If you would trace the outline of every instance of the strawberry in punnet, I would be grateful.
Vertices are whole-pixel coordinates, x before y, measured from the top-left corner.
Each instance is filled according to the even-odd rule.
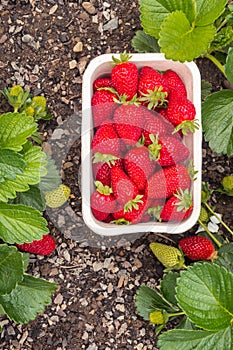
[[[113,112],[117,105],[117,103],[115,103],[114,99],[118,99],[118,97],[114,89],[109,90],[101,89],[96,91],[95,91],[92,97],[91,102],[93,119],[94,125],[95,127],[99,127],[106,119],[111,119]]]
[[[111,78],[109,77],[104,77],[102,78],[97,78],[93,83],[93,90],[96,91],[100,88],[112,87]]]
[[[98,152],[96,152],[94,157],[93,164],[93,169],[94,177],[95,181],[99,181],[104,185],[111,186],[111,170],[112,166],[121,167],[119,168],[123,169],[123,163],[121,159],[111,155],[104,155]]]
[[[97,152],[107,155],[112,155],[118,157],[120,156],[120,140],[116,132],[112,123],[105,123],[107,124],[102,124],[97,130],[92,140],[91,147],[93,154]]]
[[[138,90],[138,94],[140,97],[140,101],[150,109],[160,106],[163,106],[167,102],[167,98],[169,93],[169,89],[168,85],[163,77],[161,73],[150,67],[144,66],[141,70],[139,74]]]
[[[142,129],[144,125],[145,119],[144,117],[145,109],[144,107],[131,104],[121,104],[114,112],[113,119],[116,131],[119,136],[123,141],[127,145],[131,146],[135,144],[141,138],[142,134]]]
[[[119,202],[124,205],[126,204],[137,196],[139,192],[137,187],[129,177],[121,168],[114,166],[111,169],[111,180],[112,188],[114,196],[117,200]]]
[[[49,255],[54,251],[56,247],[56,243],[54,238],[49,234],[45,234],[41,240],[36,240],[30,243],[16,244],[15,245],[22,251],[34,254],[43,255]]]
[[[139,147],[134,147],[129,150],[126,154],[123,161],[124,162],[124,166],[127,173],[131,179],[136,185],[139,190],[144,191],[145,189],[146,183],[148,179],[155,169],[156,163],[150,160],[149,151],[147,147],[143,146],[137,146]]]
[[[195,129],[198,129],[198,126],[194,118],[195,118],[196,112],[194,104],[188,99],[186,97],[182,96],[177,96],[177,94],[173,92],[171,92],[169,96],[169,100],[168,105],[166,112],[166,116],[169,121],[175,126],[177,131],[182,129],[182,133],[185,135],[189,132],[187,131],[195,132]]]
[[[180,190],[175,194],[167,200],[160,214],[160,218],[164,221],[174,221],[178,222],[187,219],[190,215],[193,209],[192,198],[191,192],[187,189],[184,191]]]
[[[181,78],[175,71],[171,70],[166,70],[168,71],[164,72],[163,77],[166,81],[168,85],[170,91],[174,91],[177,95],[187,97],[187,93],[185,85],[182,79]]]
[[[180,248],[183,252],[189,259],[194,261],[201,260],[214,260],[217,256],[217,252],[216,252],[213,244],[208,238],[201,236],[191,236],[181,239],[179,242],[179,246]]]
[[[116,89],[119,95],[123,96],[123,95],[127,96],[127,100],[132,100],[133,97],[137,94],[138,78],[138,71],[137,67],[134,63],[130,62],[129,61],[132,56],[128,54],[125,51],[121,54],[119,59],[113,56],[112,58],[114,67],[113,68],[111,72],[111,82],[112,86]]]
[[[163,168],[156,172],[149,178],[148,183],[147,190],[148,198],[168,198],[175,194],[179,189],[184,190],[190,187],[191,180],[190,179],[190,175],[188,170],[186,166],[182,164],[173,165],[168,167]]]
[[[190,156],[190,152],[188,148],[178,139],[171,136],[163,136],[157,137],[159,136],[154,137],[154,135],[150,135],[151,143],[148,147],[148,148],[150,152],[150,157],[152,160],[156,160],[160,166],[164,167],[165,166],[169,166],[180,163],[186,160]]]
[[[109,215],[111,213],[114,211],[116,203],[115,199],[112,193],[112,189],[108,186],[104,186],[101,182],[96,181],[95,183],[96,187],[96,190],[92,193],[90,202],[91,206],[91,209],[94,216],[97,220],[102,221],[106,219]]]
[[[142,133],[143,133],[144,139],[144,145],[147,146],[152,143],[151,138],[150,140],[150,135],[164,135],[173,129],[166,127],[166,125],[161,118],[158,113],[154,112],[154,113],[146,116],[146,118]]]
[[[141,222],[142,219],[145,212],[146,205],[147,201],[147,199],[145,195],[137,195],[133,200],[127,203],[127,205],[123,206],[125,207],[119,206],[113,214],[115,220],[113,221],[117,224],[135,224]]]

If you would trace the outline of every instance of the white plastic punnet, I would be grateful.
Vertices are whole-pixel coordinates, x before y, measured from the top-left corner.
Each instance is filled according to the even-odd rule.
[[[93,126],[91,100],[93,93],[93,83],[96,78],[109,75],[112,68],[112,56],[118,57],[118,54],[103,54],[93,59],[89,64],[83,75],[82,100],[82,121],[81,150],[82,164],[81,181],[82,203],[82,212],[83,218],[87,226],[93,231],[98,234],[108,236],[113,236],[132,233],[145,232],[156,232],[174,234],[182,233],[193,227],[196,223],[199,216],[201,204],[201,184],[202,162],[202,140],[201,117],[201,80],[199,70],[194,62],[187,62],[183,63],[165,59],[164,55],[159,53],[137,53],[132,55],[130,61],[135,63],[139,69],[144,66],[148,66],[161,71],[172,69],[180,76],[185,84],[187,91],[187,96],[194,104],[196,111],[196,119],[200,128],[193,133],[189,133],[188,136],[184,136],[184,142],[190,151],[190,157],[193,161],[194,168],[197,172],[195,181],[192,182],[193,200],[193,209],[192,213],[187,219],[180,222],[150,222],[127,225],[118,225],[110,223],[106,223],[96,220],[91,211],[90,200],[91,195],[94,190],[94,182],[92,170],[92,162],[91,143],[93,136]]]

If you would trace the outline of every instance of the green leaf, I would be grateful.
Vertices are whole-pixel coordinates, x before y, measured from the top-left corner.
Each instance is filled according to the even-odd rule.
[[[190,23],[192,23],[195,17],[195,7],[193,1],[181,0],[140,0],[140,12],[141,16],[140,17],[142,26],[147,34],[151,35],[158,39],[161,26],[164,20],[168,14],[174,11],[179,10],[183,11],[186,15]]]
[[[232,42],[233,38],[233,34],[232,27],[230,26],[225,26],[227,27],[223,27],[220,31],[216,33],[214,39],[211,44],[209,51],[209,52],[216,51],[224,51],[225,47],[229,45]]]
[[[218,251],[218,255],[220,256],[225,253],[232,253],[233,251],[233,242],[229,242],[231,243],[226,243],[221,246]]]
[[[226,253],[222,253],[221,256],[214,262],[218,265],[226,268],[226,270],[232,273],[233,273],[233,252],[224,252]]]
[[[8,294],[16,287],[17,283],[21,282],[23,278],[24,269],[22,255],[17,249],[17,248],[13,246],[9,246],[5,244],[0,244],[0,295]]]
[[[22,154],[24,162],[25,160],[26,165],[22,174],[18,174],[15,180],[7,180],[0,183],[0,201],[6,202],[10,199],[16,198],[16,192],[24,192],[29,190],[29,185],[39,184],[42,175],[43,177],[46,173],[46,167],[47,163],[46,159],[46,155],[39,146],[34,146],[29,142],[23,146]]]
[[[201,98],[203,102],[207,96],[211,94],[212,86],[210,83],[204,80],[201,80]]]
[[[22,256],[23,256],[23,260],[24,272],[27,270],[30,260],[30,255],[29,253],[21,252]]]
[[[202,123],[204,134],[205,140],[208,142],[211,149],[219,154],[221,153],[229,155],[229,156],[233,154],[233,90],[222,90],[212,94],[206,98],[202,105]]]
[[[161,25],[161,29],[158,42],[161,48],[161,51],[165,54],[166,58],[174,60],[178,60],[182,62],[187,61],[191,61],[195,58],[207,52],[208,47],[210,43],[213,39],[215,32],[215,28],[212,24],[204,27],[195,27],[191,25],[186,16],[183,12],[179,11],[175,11],[168,15]]]
[[[0,203],[0,238],[5,242],[12,244],[16,243],[21,244],[25,242],[31,242],[34,240],[38,240],[42,239],[42,236],[48,233],[47,222],[42,216],[40,212],[33,208],[24,205],[18,204],[12,204]]]
[[[2,114],[0,116],[0,147],[10,149],[15,151],[19,151],[22,149],[22,145],[26,143],[28,137],[30,137],[37,129],[37,125],[34,121],[33,117],[25,115],[24,113],[14,113],[8,112],[10,113]]]
[[[177,304],[177,301],[175,296],[176,292],[175,291],[177,278],[181,275],[177,272],[170,271],[170,272],[164,275],[160,285],[161,287],[161,291],[164,298],[172,304],[175,305]]]
[[[138,314],[144,318],[145,320],[149,320],[149,314],[154,311],[159,309],[168,311],[173,310],[170,304],[155,290],[147,286],[143,285],[141,286],[140,286],[136,293],[136,300],[135,305],[137,309]]]
[[[138,30],[132,40],[132,45],[137,52],[147,52],[149,53],[154,52],[158,53],[160,52],[160,48],[156,39],[150,35],[141,30]]]
[[[200,330],[182,330],[180,329],[168,331],[160,335],[158,341],[158,345],[160,350],[217,350],[232,350],[233,328],[229,326],[228,328],[221,330],[217,332],[204,331]]]
[[[20,193],[21,192],[17,193],[17,197],[14,199],[13,203],[16,204],[21,204],[32,207],[36,209],[41,212],[43,212],[44,211],[46,207],[45,198],[44,194],[41,192],[37,185],[31,185],[28,191]]]
[[[226,328],[231,324],[233,316],[233,300],[232,296],[233,290],[233,274],[228,272],[223,268],[215,264],[205,262],[201,263],[196,263],[193,265],[188,267],[186,271],[182,271],[177,281],[177,292],[176,296],[178,304],[190,320],[199,327],[212,331],[218,331]]]
[[[232,85],[233,83],[233,68],[232,70],[233,64],[233,47],[230,47],[228,51],[228,53],[225,67],[225,71],[227,78]],[[233,33],[232,35],[232,42],[233,40]]]
[[[4,177],[6,179],[14,180],[15,179],[17,174],[21,174],[22,173],[25,166],[25,163],[23,159],[22,160],[22,155],[19,154],[14,151],[6,149],[0,149],[0,182],[4,181]]]
[[[196,0],[196,13],[197,11],[196,18],[196,25],[199,26],[206,26],[213,23],[224,11],[225,9],[225,5],[227,4],[228,0]]]
[[[47,173],[42,177],[40,182],[39,187],[42,192],[49,192],[55,190],[61,183],[61,177],[55,162],[49,155],[46,155],[47,164],[46,167]]]
[[[194,325],[185,315],[180,322],[176,327],[176,329],[184,329],[189,330],[200,329]]]
[[[0,297],[0,302],[5,312],[11,320],[13,320],[17,323],[27,323],[31,320],[35,319],[38,313],[42,313],[47,305],[51,304],[51,294],[55,291],[57,287],[55,283],[51,283],[45,280],[41,279],[25,274],[23,281],[19,283],[15,289],[9,294]]]

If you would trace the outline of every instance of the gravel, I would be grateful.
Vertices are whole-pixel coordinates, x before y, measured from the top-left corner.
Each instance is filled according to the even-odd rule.
[[[0,4],[0,66],[1,70],[0,89],[15,84],[19,84],[35,95],[42,94],[46,97],[53,119],[44,123],[40,122],[44,150],[56,158],[56,162],[62,169],[61,173],[63,182],[71,187],[71,195],[69,203],[55,212],[49,210],[45,215],[48,220],[51,233],[56,239],[57,249],[50,257],[30,256],[29,273],[57,283],[59,289],[54,293],[51,305],[41,314],[27,325],[17,325],[2,315],[1,350],[65,350],[78,349],[96,350],[129,349],[144,350],[157,349],[154,328],[137,315],[134,303],[137,289],[142,283],[153,287],[157,286],[163,273],[163,267],[154,258],[148,247],[150,242],[157,241],[175,243],[182,235],[141,234],[109,239],[95,235],[87,229],[81,217],[80,169],[80,147],[81,97],[82,75],[91,59],[101,54],[113,52],[132,51],[131,40],[136,30],[140,28],[138,1],[129,1],[122,4],[121,0],[97,1],[38,0],[12,1],[2,0]],[[230,174],[232,162],[226,157],[214,155],[204,142],[203,147],[204,164],[203,179],[208,180],[215,188],[224,174]],[[223,77],[210,65],[203,60],[198,67],[218,89]],[[223,212],[227,222],[231,222],[231,209],[228,197],[222,202],[217,193],[214,198],[219,212]],[[0,97],[0,111],[6,111],[10,109]]]

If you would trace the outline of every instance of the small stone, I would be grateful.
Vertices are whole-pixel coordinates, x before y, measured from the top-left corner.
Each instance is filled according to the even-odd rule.
[[[112,19],[103,26],[103,31],[108,31],[113,30],[118,28],[118,17],[116,17]]]
[[[79,42],[73,47],[73,51],[76,52],[82,52],[83,48],[83,44],[81,41]]]
[[[3,44],[5,41],[6,43],[6,41],[8,38],[9,37],[5,34],[3,34],[0,39],[0,44]]]
[[[73,60],[69,62],[69,68],[72,69],[76,68],[77,66],[77,61],[75,60]]]
[[[80,75],[84,72],[85,68],[86,68],[87,62],[84,58],[82,61],[81,59],[78,63],[78,68]]]
[[[117,304],[116,306],[116,310],[117,310],[123,313],[125,312],[125,306],[122,304]]]
[[[25,43],[31,43],[34,39],[31,35],[27,34],[25,34],[24,36],[23,34],[22,41]]]
[[[61,305],[63,301],[63,297],[61,293],[59,293],[54,300],[54,303],[58,305]]]
[[[58,7],[58,5],[56,4],[53,6],[52,6],[49,12],[50,15],[55,13],[57,11]]]
[[[82,5],[85,11],[91,15],[94,15],[96,12],[96,8],[89,2],[83,2]]]
[[[96,272],[100,271],[103,267],[103,263],[101,262],[95,261],[93,264],[93,268],[94,272]]]

